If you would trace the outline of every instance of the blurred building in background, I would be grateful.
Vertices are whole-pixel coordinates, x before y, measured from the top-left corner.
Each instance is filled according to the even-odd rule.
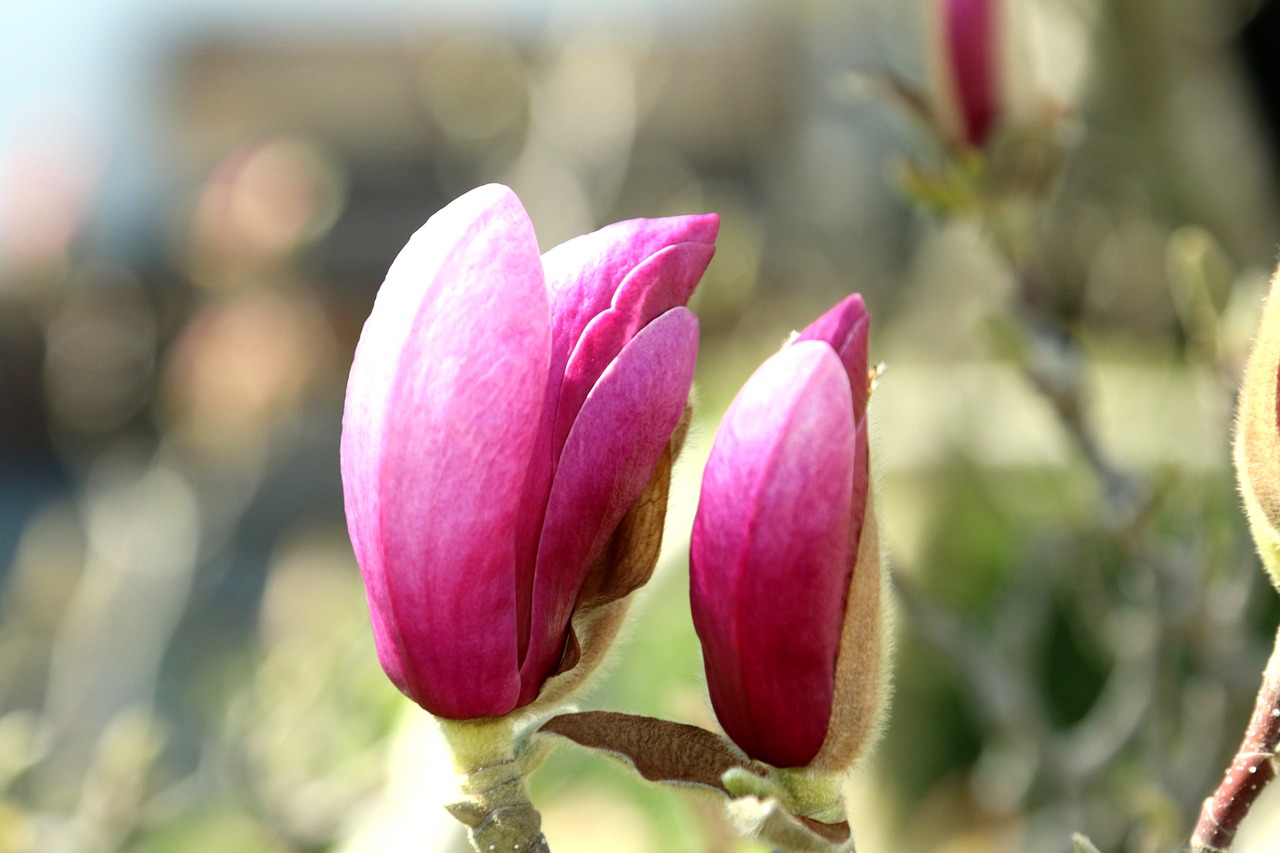
[[[760,359],[842,294],[863,291],[874,315],[873,357],[890,362],[873,408],[893,562],[927,604],[905,608],[898,706],[882,758],[859,781],[859,850],[1056,850],[1066,827],[1133,845],[1176,836],[1221,764],[1260,665],[1258,629],[1276,613],[1263,602],[1231,491],[1226,443],[1234,370],[1277,239],[1275,157],[1263,108],[1275,102],[1273,4],[1211,0],[1038,0],[1022,75],[1051,94],[1074,129],[1048,221],[1042,309],[1091,355],[1089,413],[1104,451],[1160,485],[1151,510],[1162,571],[1129,576],[1120,568],[1150,556],[1112,522],[1080,450],[1002,344],[1015,300],[1011,277],[973,223],[945,224],[914,212],[901,193],[901,164],[938,157],[937,144],[888,93],[890,78],[928,92],[926,2],[715,0],[454,0],[181,0],[6,0],[0,8],[0,672],[0,852],[298,850],[464,849],[434,801],[443,763],[421,721],[378,672],[342,515],[336,451],[349,356],[384,272],[411,232],[448,200],[488,180],[512,185],[529,210],[545,248],[616,219],[713,210],[723,218],[718,255],[695,299],[704,335],[698,382],[702,409],[674,494],[667,551],[628,652],[594,698],[605,706],[709,723],[685,601],[684,552],[701,466],[720,413]],[[567,755],[535,777],[555,850],[737,850],[716,812],[640,786],[588,757]],[[1055,726],[1100,718],[1080,769],[1057,774],[1006,695],[974,698],[983,677],[1029,690]],[[1222,347],[1204,356],[1177,290],[1187,253],[1221,263]],[[1170,625],[1190,675],[1136,691],[1145,701],[1092,717],[1120,668],[1165,672],[1116,648],[1167,654],[1153,639]],[[1175,784],[1131,744],[1146,715],[1178,745]],[[974,647],[1032,670],[1029,682],[1001,682]],[[1087,594],[1115,587],[1121,604],[1098,605]],[[1177,600],[1152,616],[1148,598]]]

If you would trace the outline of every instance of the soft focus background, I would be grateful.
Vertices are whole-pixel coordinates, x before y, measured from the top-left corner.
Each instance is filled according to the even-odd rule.
[[[932,97],[926,0],[309,0],[2,0],[0,17],[0,850],[69,853],[463,851],[462,834],[440,807],[453,783],[429,718],[398,695],[378,669],[342,515],[337,453],[345,370],[382,274],[409,234],[446,201],[484,181],[508,182],[527,204],[545,247],[618,218],[716,210],[723,218],[719,252],[693,303],[703,322],[698,419],[677,479],[664,558],[614,666],[582,704],[711,725],[687,603],[686,546],[700,471],[720,413],[757,363],[846,292],[862,291],[873,314],[872,359],[888,364],[873,401],[881,518],[898,583],[896,698],[882,748],[849,785],[860,853],[1068,850],[1072,831],[1088,832],[1104,851],[1176,850],[1239,741],[1280,609],[1252,554],[1228,460],[1233,391],[1279,242],[1280,3],[1251,0],[1028,0],[1009,76],[1053,121],[1062,169],[1038,207],[1039,279],[1021,282],[971,216],[933,217],[904,198],[905,163],[934,169],[941,149],[886,85],[889,76]],[[554,851],[739,851],[714,802],[643,785],[606,759],[565,747],[532,780]],[[1268,850],[1265,813],[1237,849]]]

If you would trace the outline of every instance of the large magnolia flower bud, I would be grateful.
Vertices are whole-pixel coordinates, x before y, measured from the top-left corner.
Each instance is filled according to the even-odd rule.
[[[346,393],[341,459],[349,531],[364,579],[380,662],[397,687],[434,715],[454,719],[503,716],[536,700],[550,677],[599,660],[601,650],[578,642],[611,640],[614,624],[601,625],[598,614],[647,580],[657,556],[671,459],[679,444],[697,348],[698,322],[684,306],[713,255],[718,219],[711,215],[623,222],[565,243],[540,257],[532,225],[512,191],[493,184],[466,194],[437,213],[413,236],[390,270],[361,336]]]

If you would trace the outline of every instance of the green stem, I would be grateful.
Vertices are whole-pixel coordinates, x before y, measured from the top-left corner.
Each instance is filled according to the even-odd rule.
[[[841,780],[838,774],[816,775],[801,769],[779,768],[777,775],[786,794],[784,805],[794,814],[826,823],[838,823],[846,819]]]
[[[452,815],[469,828],[469,838],[474,849],[479,853],[549,853],[549,847],[541,831],[541,817],[530,800],[522,769],[514,755],[513,723],[505,718],[485,718],[474,720],[439,720],[443,734],[452,752],[455,768],[462,778],[461,788],[463,799],[446,807]]]

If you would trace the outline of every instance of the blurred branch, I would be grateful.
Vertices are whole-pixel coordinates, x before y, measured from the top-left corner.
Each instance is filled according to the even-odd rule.
[[[920,637],[951,660],[961,675],[964,686],[985,726],[996,731],[1018,730],[1032,734],[1037,743],[1048,729],[1047,715],[1039,696],[1026,674],[991,647],[986,638],[951,610],[933,602],[908,579],[899,572],[892,577],[899,600]]]
[[[1151,614],[1134,614],[1130,617],[1143,623],[1137,630],[1124,632],[1125,637],[1132,641],[1120,646],[1120,655],[1089,713],[1073,727],[1056,735],[1045,749],[1047,767],[1060,776],[1065,786],[1079,786],[1103,771],[1120,751],[1135,735],[1155,701],[1158,668],[1159,624],[1153,624]]]
[[[1136,476],[1122,469],[1107,453],[1090,425],[1087,415],[1086,391],[1088,380],[1087,358],[1076,339],[1057,320],[1036,307],[1034,295],[1040,288],[1038,274],[1025,264],[1010,267],[1017,287],[1018,303],[1016,314],[1025,327],[1024,350],[1021,354],[1021,365],[1028,380],[1052,406],[1060,422],[1103,487],[1108,519],[1114,527],[1127,527],[1145,514],[1153,497],[1151,490]]]

